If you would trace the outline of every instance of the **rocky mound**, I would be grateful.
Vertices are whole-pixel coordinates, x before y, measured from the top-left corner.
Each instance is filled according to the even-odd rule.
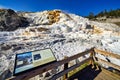
[[[26,19],[26,18],[18,16],[16,12],[10,9],[0,9],[0,31],[11,31],[15,30],[19,27],[24,27],[28,25],[28,23]]]
[[[47,15],[48,13],[48,18],[50,22],[50,24],[52,24],[57,22],[61,19],[59,18],[61,11],[55,10],[57,11],[53,10],[55,11],[48,11]]]
[[[31,51],[47,48],[51,48],[57,59],[58,60],[63,60],[65,56],[69,57],[86,50],[92,47],[94,47],[111,52],[119,54],[120,52],[120,28],[116,25],[108,23],[101,23],[93,21],[91,21],[86,18],[73,14],[68,13],[68,14],[65,13],[59,10],[55,10],[38,12],[24,12],[16,13],[12,10],[0,10],[0,21],[1,23],[0,28],[1,30],[5,30],[7,31],[0,32],[0,75],[4,76],[11,73],[8,72],[8,70],[12,72],[14,63],[15,55],[17,53],[27,52],[33,50]],[[23,28],[17,29],[19,27],[25,26],[29,21],[29,25],[27,28]],[[112,62],[120,65],[119,62],[115,61],[110,61]],[[16,30],[14,31],[11,30]]]

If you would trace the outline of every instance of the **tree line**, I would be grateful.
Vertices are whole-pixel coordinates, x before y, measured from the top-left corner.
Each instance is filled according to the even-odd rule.
[[[120,9],[115,9],[117,10],[111,10],[107,11],[107,10],[102,11],[99,13],[95,15],[93,12],[90,12],[88,16],[86,17],[93,20],[96,20],[94,19],[102,17],[111,18],[119,18],[120,16]]]

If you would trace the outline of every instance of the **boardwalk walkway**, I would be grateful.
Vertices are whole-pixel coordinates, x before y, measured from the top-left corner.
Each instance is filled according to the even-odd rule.
[[[55,69],[57,67],[63,65],[63,67],[64,69],[56,74],[54,74],[51,78],[50,76],[50,80],[59,80],[59,77],[62,80],[120,80],[120,74],[118,75],[103,68],[102,68],[101,63],[102,64],[109,66],[109,68],[113,68],[115,70],[119,70],[120,72],[120,66],[116,64],[111,63],[109,59],[108,58],[106,59],[106,57],[110,57],[115,60],[120,61],[120,55],[114,54],[115,53],[110,53],[105,51],[99,50],[93,47],[93,48],[90,49],[85,51],[69,57],[59,61],[51,63],[48,65],[47,65],[33,69],[33,70],[23,73],[17,76],[11,76],[13,77],[6,79],[9,80],[30,80],[28,79],[33,78],[38,75],[48,71],[49,70]],[[81,66],[86,63],[88,63],[88,66],[81,70],[77,73],[70,77],[68,76],[69,72]],[[77,62],[73,65],[71,66],[69,66],[70,62],[71,61],[75,60],[76,61],[79,59],[83,58],[84,57],[85,59],[79,62]],[[90,65],[94,65],[92,64],[96,65],[96,64],[101,66],[101,67],[98,68],[97,66],[93,68],[94,67]],[[100,58],[99,58],[98,54],[99,55],[103,56],[106,60]],[[86,55],[90,55],[90,56],[85,58],[84,56]]]
[[[118,75],[107,70],[103,68],[99,68],[101,67],[97,68],[96,67],[94,68],[90,67],[92,66],[88,66],[82,70],[69,78],[69,80],[120,80],[120,75]]]

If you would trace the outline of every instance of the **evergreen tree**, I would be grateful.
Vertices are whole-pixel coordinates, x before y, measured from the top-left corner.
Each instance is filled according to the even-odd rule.
[[[88,17],[89,19],[93,19],[94,17],[94,13],[90,12]]]

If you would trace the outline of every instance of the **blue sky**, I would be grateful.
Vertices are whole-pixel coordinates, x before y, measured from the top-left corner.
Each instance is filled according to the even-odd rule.
[[[108,10],[120,8],[120,0],[0,0],[0,8],[9,8],[20,11],[34,11],[32,12],[47,10],[60,9],[67,12],[77,14],[82,16],[86,16],[87,15],[91,12],[95,13],[95,14],[101,11],[106,9]]]

